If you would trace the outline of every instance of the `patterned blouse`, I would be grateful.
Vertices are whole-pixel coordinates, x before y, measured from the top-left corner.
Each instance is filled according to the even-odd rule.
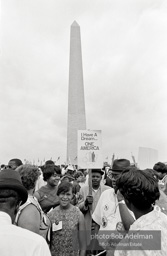
[[[54,223],[58,224],[61,220],[62,222],[62,229],[57,231],[52,231],[51,246],[51,252],[52,256],[78,256],[79,254],[79,245],[78,234],[79,220],[80,210],[76,207],[72,205],[71,204],[69,209],[61,209],[59,205],[48,214],[48,215],[53,225]]]

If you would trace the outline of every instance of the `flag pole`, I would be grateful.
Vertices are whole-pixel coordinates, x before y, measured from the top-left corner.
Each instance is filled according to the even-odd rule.
[[[134,155],[133,155],[131,151],[131,155],[133,162],[135,166],[136,168],[137,166]]]
[[[115,157],[114,152],[113,154],[111,163],[111,167],[112,169],[113,165]]]
[[[87,212],[85,216],[85,220],[87,224],[88,229],[87,232],[87,245],[89,245],[91,241],[91,235],[92,219],[92,204],[89,204],[88,207],[89,207]],[[92,196],[92,169],[88,169],[88,176],[89,174],[88,180],[88,184],[89,188],[87,189],[89,189],[88,194],[90,196]]]

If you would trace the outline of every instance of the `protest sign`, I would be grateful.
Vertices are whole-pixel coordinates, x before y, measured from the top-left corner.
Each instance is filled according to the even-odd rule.
[[[78,133],[78,165],[80,168],[91,169],[101,168],[103,167],[102,148],[102,140],[101,131],[99,130],[79,130]]]

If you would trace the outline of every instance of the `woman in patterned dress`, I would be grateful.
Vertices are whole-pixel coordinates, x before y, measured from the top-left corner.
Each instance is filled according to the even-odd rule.
[[[57,193],[59,200],[60,205],[53,209],[48,215],[52,222],[52,229],[51,250],[52,256],[85,256],[86,242],[85,228],[84,217],[80,211],[78,207],[72,205],[70,202],[73,196],[72,189],[72,184],[68,182],[64,182],[59,185]]]

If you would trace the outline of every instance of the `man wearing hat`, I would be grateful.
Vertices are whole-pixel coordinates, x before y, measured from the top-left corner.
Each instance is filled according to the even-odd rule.
[[[130,166],[130,161],[126,159],[119,159],[115,160],[111,169],[110,176],[112,183],[113,188],[111,188],[107,190],[102,193],[92,217],[95,223],[95,233],[97,234],[100,228],[100,233],[104,231],[112,231],[129,230],[130,226],[134,221],[133,213],[132,215],[131,215],[123,199],[123,197],[117,189],[116,185],[116,181],[124,169],[125,169]]]
[[[25,203],[28,196],[27,191],[22,184],[21,179],[19,173],[15,172],[11,169],[7,169],[0,172],[0,232],[0,256],[8,256],[12,255],[23,256],[29,255],[30,256],[51,256],[48,246],[45,240],[42,236],[36,234],[26,229],[21,228],[17,226],[13,225],[16,215],[20,205]]]

